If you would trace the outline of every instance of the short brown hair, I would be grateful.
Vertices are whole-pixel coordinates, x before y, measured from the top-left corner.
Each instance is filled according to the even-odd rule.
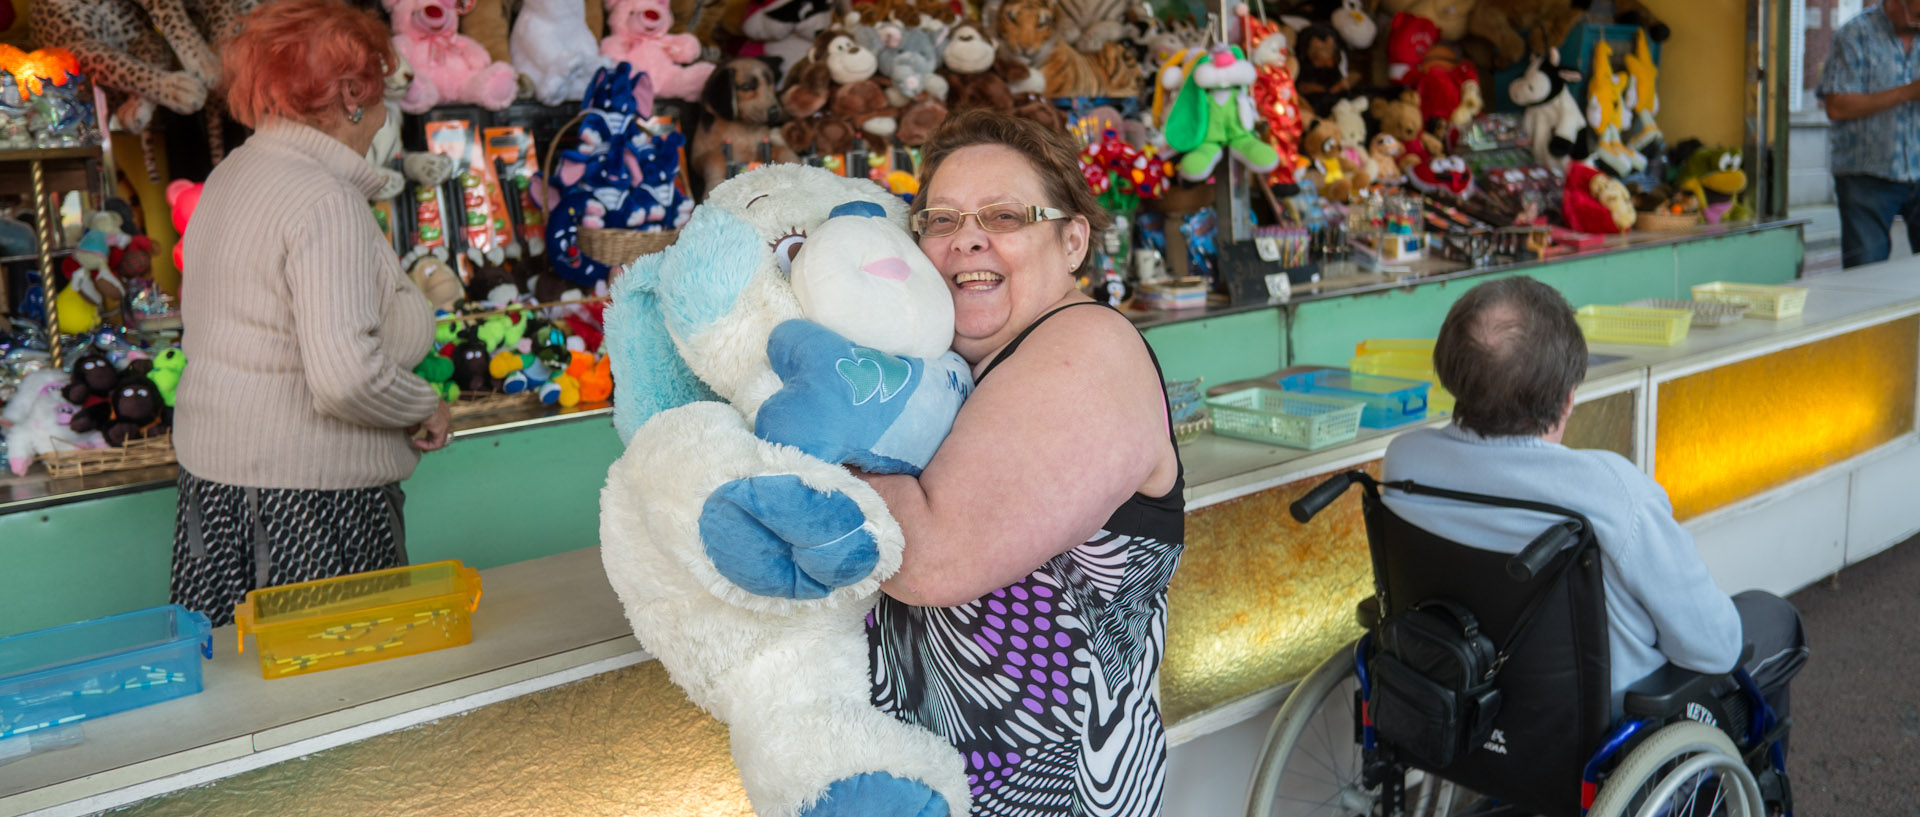
[[[223,95],[232,118],[251,128],[268,118],[280,117],[312,125],[330,121],[329,110],[336,109],[344,117],[346,105],[368,106],[379,103],[387,70],[396,64],[389,27],[371,13],[354,8],[342,0],[278,0],[258,7],[239,21],[238,30],[222,47]]]
[[[1092,248],[1099,245],[1101,235],[1112,223],[1112,218],[1093,194],[1080,170],[1079,148],[1069,136],[1032,120],[994,109],[977,108],[949,117],[923,146],[918,178],[921,191],[925,191],[943,161],[951,154],[963,148],[979,145],[1001,145],[1017,151],[1034,167],[1052,206],[1062,209],[1070,216],[1084,216],[1090,225],[1089,249],[1076,273],[1088,271],[1094,262]],[[924,207],[924,196],[916,196],[910,211],[917,212]]]
[[[1482,283],[1469,291],[1448,311],[1436,342],[1433,362],[1441,383],[1455,398],[1455,423],[1483,436],[1538,436],[1556,426],[1570,391],[1584,380],[1588,361],[1587,345],[1570,306],[1557,290],[1529,277],[1516,276]]]

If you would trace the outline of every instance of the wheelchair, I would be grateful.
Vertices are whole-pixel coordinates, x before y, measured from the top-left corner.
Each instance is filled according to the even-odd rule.
[[[1545,817],[1688,817],[1793,814],[1781,743],[1790,723],[1777,720],[1740,664],[1728,675],[1701,674],[1668,664],[1626,692],[1623,718],[1613,720],[1600,550],[1590,521],[1577,512],[1552,505],[1445,490],[1408,482],[1382,482],[1359,470],[1326,479],[1290,507],[1295,520],[1306,522],[1356,483],[1363,488],[1363,513],[1374,570],[1375,595],[1360,604],[1359,619],[1367,634],[1329,658],[1297,685],[1279,711],[1256,763],[1246,817],[1538,815]],[[1448,760],[1436,764],[1429,746],[1397,745],[1383,733],[1409,729],[1384,729],[1371,715],[1385,712],[1378,697],[1382,626],[1391,617],[1435,603],[1467,612],[1489,642],[1505,645],[1484,679],[1493,690],[1467,718],[1476,725]],[[1381,499],[1382,489],[1504,508],[1520,508],[1560,517],[1516,555],[1474,548],[1433,535],[1394,514]]]

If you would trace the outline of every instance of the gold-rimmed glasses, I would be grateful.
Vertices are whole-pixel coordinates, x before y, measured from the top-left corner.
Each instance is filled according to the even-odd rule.
[[[982,229],[991,232],[1012,232],[1034,223],[1067,218],[1065,211],[1054,208],[1008,202],[987,205],[975,211],[964,211],[948,208],[926,208],[914,214],[911,220],[912,230],[923,237],[941,237],[957,232],[967,216],[974,216]]]

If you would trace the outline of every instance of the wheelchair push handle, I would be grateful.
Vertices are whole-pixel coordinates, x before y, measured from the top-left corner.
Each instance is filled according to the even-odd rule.
[[[1301,498],[1290,505],[1290,514],[1297,522],[1304,523],[1308,522],[1347,490],[1355,480],[1355,471],[1336,474],[1313,488]]]
[[[1512,579],[1519,582],[1531,581],[1555,555],[1578,539],[1583,523],[1577,520],[1568,519],[1555,524],[1536,537],[1519,553],[1509,559],[1506,565],[1507,572]]]

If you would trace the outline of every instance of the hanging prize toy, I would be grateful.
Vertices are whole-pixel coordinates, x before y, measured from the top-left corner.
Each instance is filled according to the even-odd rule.
[[[1277,185],[1296,184],[1295,172],[1299,159],[1299,142],[1302,126],[1294,79],[1298,64],[1278,26],[1264,18],[1251,15],[1243,3],[1234,9],[1241,16],[1244,47],[1256,69],[1256,78],[1251,88],[1256,111],[1267,124],[1266,140],[1278,155],[1279,163],[1268,175],[1267,183]]]
[[[1178,163],[1179,175],[1190,182],[1210,178],[1223,155],[1228,154],[1256,172],[1267,173],[1279,165],[1279,154],[1254,132],[1258,119],[1247,91],[1257,77],[1254,67],[1239,48],[1217,45],[1200,59],[1188,75],[1169,115],[1165,134],[1170,147],[1183,154]]]

